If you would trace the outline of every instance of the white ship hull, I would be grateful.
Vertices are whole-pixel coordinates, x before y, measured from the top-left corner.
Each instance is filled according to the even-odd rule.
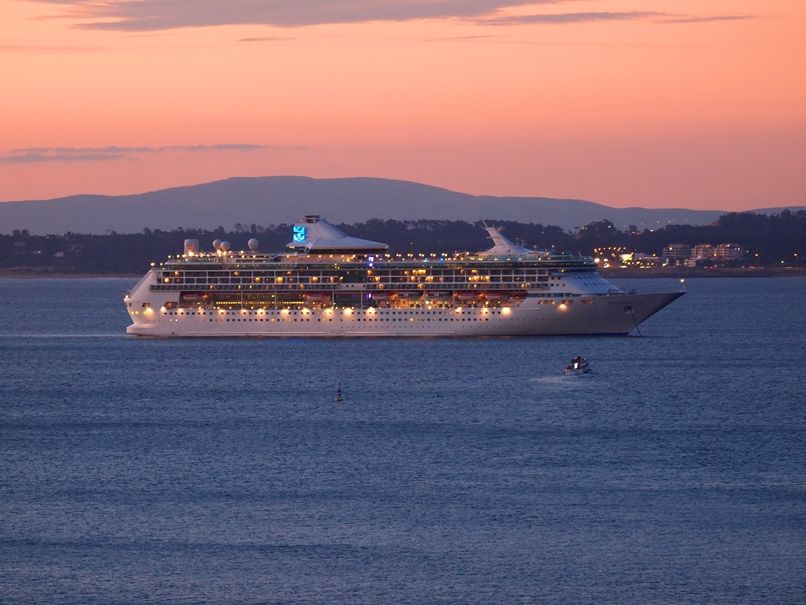
[[[293,241],[286,247],[293,251],[283,254],[258,254],[258,240],[249,240],[249,251],[232,252],[227,242],[213,241],[214,253],[200,252],[197,240],[186,240],[184,254],[153,267],[123,299],[133,322],[126,333],[137,336],[166,337],[449,337],[627,334],[646,319],[679,297],[683,292],[655,294],[626,293],[597,274],[593,258],[528,250],[507,240],[496,227],[486,228],[496,246],[480,254],[388,254],[386,244],[350,237],[315,215],[309,215],[293,228]]]
[[[593,296],[567,304],[546,304],[538,299],[529,298],[517,307],[501,309],[468,308],[464,309],[355,309],[254,310],[226,311],[210,309],[154,310],[133,317],[134,323],[127,328],[128,335],[166,337],[447,337],[627,334],[643,321],[679,297],[683,292],[651,294],[613,294]]]

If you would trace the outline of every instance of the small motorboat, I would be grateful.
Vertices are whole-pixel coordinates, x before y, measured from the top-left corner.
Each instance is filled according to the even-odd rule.
[[[343,397],[341,388],[341,384],[339,383],[335,399],[336,402],[341,402],[343,401]]]
[[[564,375],[578,375],[590,373],[591,369],[587,360],[580,356],[575,356],[564,369]]]

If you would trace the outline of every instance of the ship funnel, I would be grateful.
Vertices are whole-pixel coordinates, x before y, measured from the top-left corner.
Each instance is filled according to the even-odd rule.
[[[496,227],[489,227],[485,226],[485,229],[492,240],[494,244],[493,248],[478,254],[482,256],[518,256],[532,254],[535,252],[523,246],[515,244],[508,239],[502,232],[500,228]]]

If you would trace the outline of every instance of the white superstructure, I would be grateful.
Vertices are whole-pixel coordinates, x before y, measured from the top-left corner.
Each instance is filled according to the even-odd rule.
[[[270,254],[259,253],[257,240],[249,240],[249,251],[233,252],[227,242],[214,241],[214,252],[200,252],[196,240],[186,241],[185,253],[153,267],[123,299],[133,323],[126,329],[129,334],[144,336],[478,336],[572,334],[626,334],[650,316],[683,294],[679,292],[644,294],[624,292],[597,274],[594,262],[590,258],[533,251],[510,242],[498,229],[487,227],[495,247],[477,254],[435,255],[389,254],[387,245],[348,236],[313,214],[294,227],[286,253]]]

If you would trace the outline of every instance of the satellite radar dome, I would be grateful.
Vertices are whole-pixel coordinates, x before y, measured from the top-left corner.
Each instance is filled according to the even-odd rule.
[[[223,241],[219,239],[215,239],[212,243],[213,248],[217,251],[220,249],[222,242]]]
[[[199,243],[197,239],[184,239],[184,254],[189,255],[198,254],[199,250]]]
[[[231,247],[230,243],[227,241],[222,241],[220,244],[220,250],[224,252],[226,252],[230,251]]]
[[[248,248],[253,252],[258,250],[259,242],[256,238],[250,238],[248,242]]]

